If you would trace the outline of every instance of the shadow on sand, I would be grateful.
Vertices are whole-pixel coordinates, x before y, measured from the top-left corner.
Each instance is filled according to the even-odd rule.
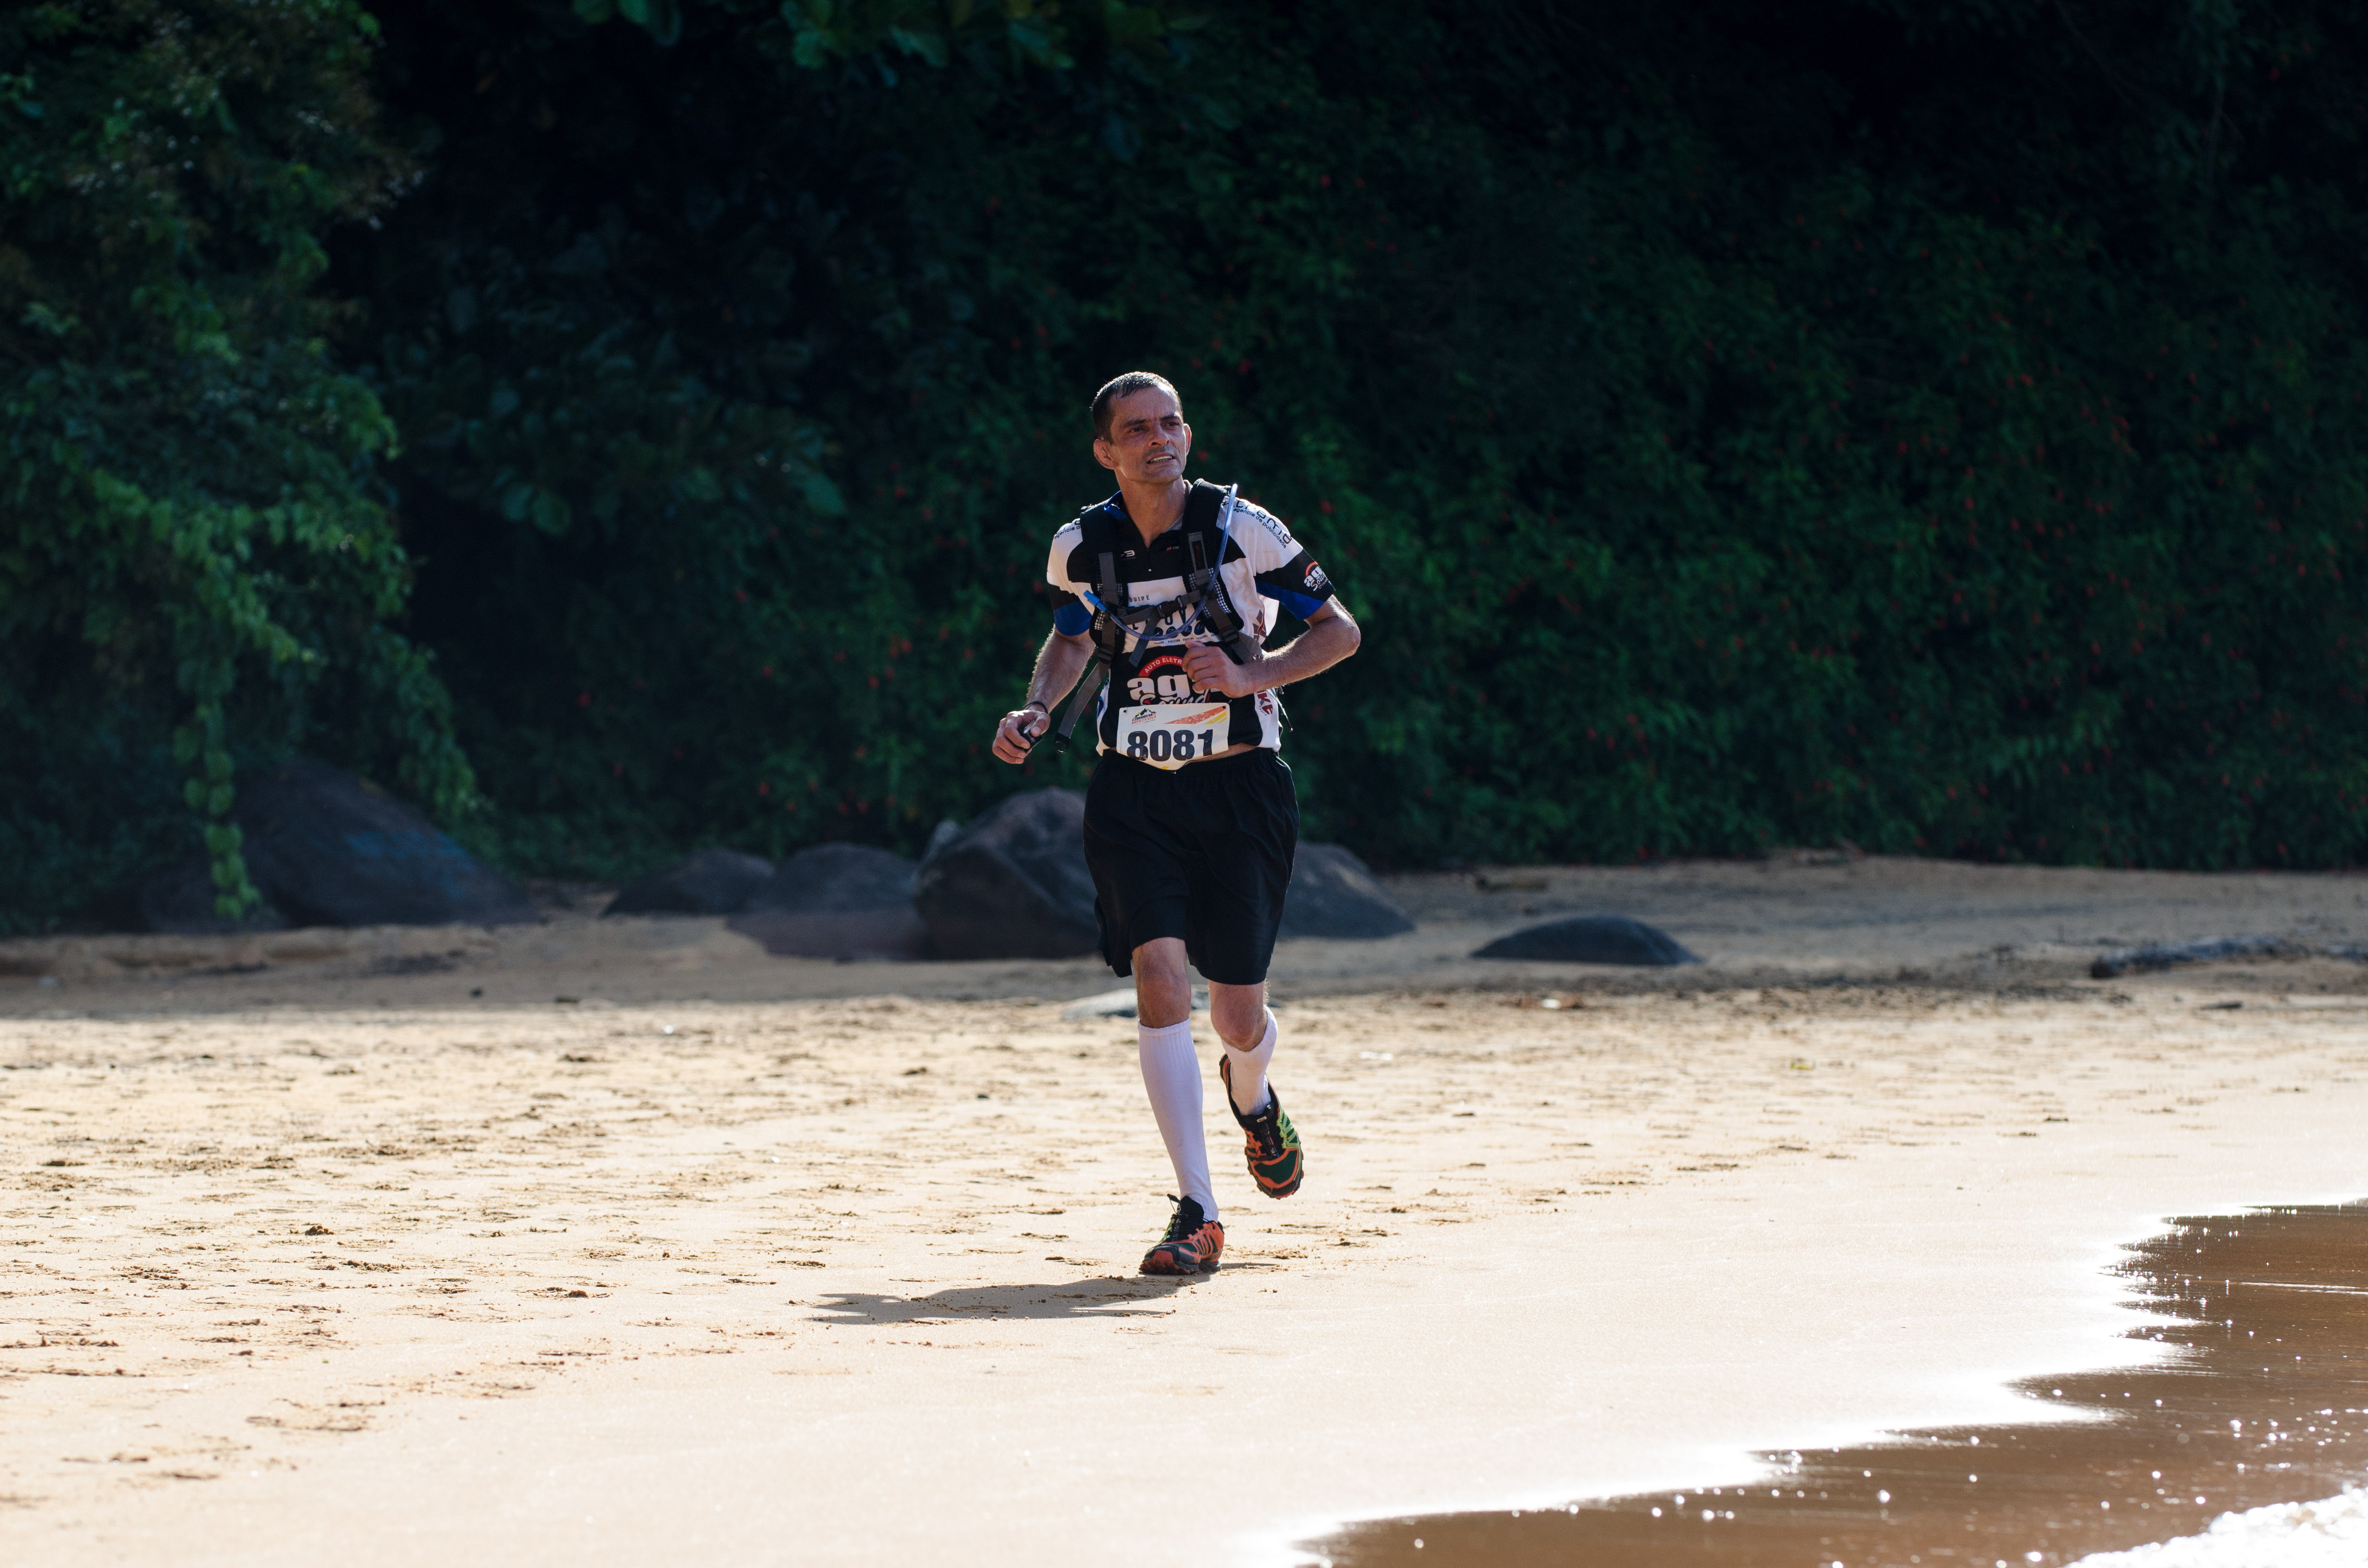
[[[966,1319],[1037,1320],[1164,1315],[1167,1299],[1210,1277],[1202,1276],[1171,1278],[1105,1275],[1050,1283],[947,1289],[915,1296],[834,1291],[813,1303],[822,1322],[874,1324],[916,1324]]]

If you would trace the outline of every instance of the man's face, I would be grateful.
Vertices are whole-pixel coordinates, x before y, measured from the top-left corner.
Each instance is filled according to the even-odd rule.
[[[1166,484],[1182,478],[1191,445],[1191,429],[1183,420],[1176,398],[1161,389],[1150,388],[1124,395],[1111,404],[1111,436],[1107,439],[1097,439],[1093,447],[1098,460],[1123,481],[1154,486]]]

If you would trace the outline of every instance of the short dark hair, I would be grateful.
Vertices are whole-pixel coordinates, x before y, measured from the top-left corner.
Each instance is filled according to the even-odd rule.
[[[1116,377],[1100,388],[1092,401],[1091,415],[1097,439],[1110,439],[1113,405],[1118,399],[1144,390],[1162,390],[1176,400],[1179,413],[1181,408],[1180,395],[1171,382],[1158,374],[1146,371],[1131,371]]]

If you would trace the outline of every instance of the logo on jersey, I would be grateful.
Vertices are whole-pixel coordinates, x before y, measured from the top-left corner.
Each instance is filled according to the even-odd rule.
[[[1321,593],[1329,588],[1328,579],[1317,563],[1311,562],[1304,574],[1304,585],[1309,593]]]
[[[1179,703],[1191,700],[1198,694],[1178,652],[1165,648],[1154,651],[1127,681],[1128,703],[1139,706]]]

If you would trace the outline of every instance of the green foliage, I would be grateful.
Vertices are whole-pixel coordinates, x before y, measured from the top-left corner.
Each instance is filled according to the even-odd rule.
[[[330,367],[321,340],[328,314],[312,290],[326,262],[323,232],[383,204],[403,167],[370,134],[364,79],[375,29],[359,6],[334,0],[272,6],[92,0],[13,7],[0,23],[0,704],[15,731],[0,824],[0,907],[19,926],[86,903],[107,881],[178,842],[172,797],[201,825],[226,915],[254,904],[231,812],[234,759],[248,751],[308,748],[364,763],[400,755],[404,783],[450,812],[472,788],[425,654],[393,631],[409,573],[370,473],[394,432],[367,388]],[[167,734],[179,789],[155,791]],[[114,808],[94,824],[86,801]]]
[[[496,22],[440,5],[384,13],[432,178],[356,261],[390,406],[407,433],[405,528],[427,560],[418,630],[450,654],[466,733],[521,861],[609,870],[706,838],[775,853],[820,835],[913,843],[1018,783],[981,751],[1045,625],[1038,577],[1049,529],[1107,486],[1085,456],[1085,396],[1117,369],[1159,367],[1183,385],[1207,474],[1237,479],[1295,522],[1369,629],[1365,653],[1293,697],[1309,827],[1389,860],[1721,852],[1844,836],[1881,849],[2156,864],[2342,864],[2362,849],[2362,549],[2356,309],[2357,113],[2343,82],[2362,40],[2316,8],[1832,5],[1790,12],[1388,5],[1077,10],[916,4],[714,4],[613,19],[602,6]]]
[[[518,869],[614,875],[704,841],[775,854],[825,836],[905,846],[1020,785],[1082,778],[1078,759],[1005,770],[983,747],[1047,626],[1040,574],[1050,530],[1108,487],[1087,450],[1086,399],[1118,369],[1159,368],[1182,386],[1206,475],[1239,481],[1298,528],[1368,630],[1360,656],[1291,695],[1307,828],[1390,862],[1743,852],[1781,841],[2041,860],[2203,866],[2352,864],[2368,840],[2368,493],[2360,350],[2363,23],[2324,4],[1847,0],[1576,7],[1520,0],[1146,6],[938,0],[399,0],[358,11],[120,4],[11,12],[0,130],[11,191],[0,263],[14,493],[40,497],[38,527],[10,523],[0,670],[58,766],[154,777],[166,706],[206,810],[241,746],[298,747],[387,772],[450,814],[468,791],[436,683],[494,804],[472,838]],[[187,169],[110,151],[119,97],[152,129],[177,104],[152,55],[222,89],[230,117],[171,121],[208,150]],[[87,846],[98,829],[57,809],[43,843]]]
[[[941,72],[890,38],[891,10],[838,14],[848,61],[818,72],[804,31],[713,6],[688,8],[678,29],[586,25],[576,11],[497,13],[433,6],[384,12],[392,58],[408,62],[389,98],[440,172],[372,234],[350,239],[344,278],[372,307],[366,343],[408,449],[398,468],[405,536],[425,563],[416,631],[447,652],[462,729],[502,816],[484,846],[533,869],[612,873],[703,838],[778,853],[825,833],[914,841],[942,813],[969,814],[1011,786],[973,758],[1042,631],[1045,496],[1071,506],[1081,474],[1074,444],[1053,444],[1039,409],[1081,397],[1037,354],[1022,385],[981,315],[999,284],[958,274],[976,260],[973,237],[916,206],[907,148],[996,113],[1005,95],[1066,91],[1054,62],[1087,45],[1133,60],[1150,29],[1123,7],[1105,18],[1123,28],[1030,51],[1025,6],[971,16],[902,7],[908,34],[930,14],[956,17],[962,65]],[[983,487],[1015,486],[1038,520],[1015,528]],[[903,506],[907,468],[948,496]],[[864,494],[849,494],[839,474],[871,476]]]

